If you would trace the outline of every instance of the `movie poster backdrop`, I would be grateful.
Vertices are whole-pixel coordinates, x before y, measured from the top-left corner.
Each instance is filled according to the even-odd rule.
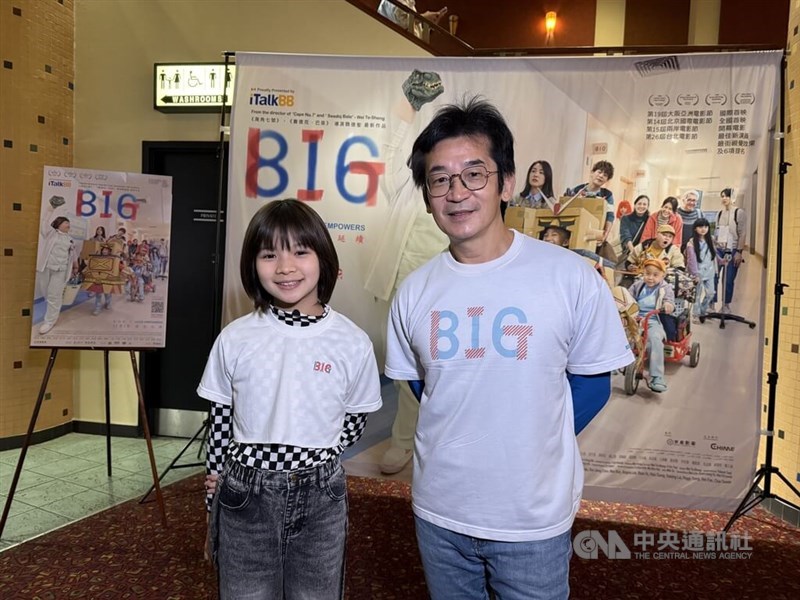
[[[309,203],[324,218],[339,252],[342,272],[331,304],[368,331],[382,360],[387,302],[402,266],[401,257],[419,227],[428,225],[420,191],[414,188],[406,163],[413,140],[441,106],[479,94],[496,105],[505,116],[514,134],[518,193],[532,162],[545,159],[552,165],[555,196],[588,181],[592,165],[601,160],[614,164],[614,177],[605,185],[613,194],[614,209],[646,193],[653,213],[664,198],[699,189],[704,212],[716,216],[722,188],[733,187],[737,206],[756,222],[763,220],[767,203],[766,170],[770,127],[774,118],[780,57],[779,52],[633,57],[459,59],[347,57],[236,53],[237,75],[232,114],[229,198],[224,293],[224,321],[228,322],[253,308],[241,289],[238,264],[243,234],[250,217],[264,202],[293,196]],[[633,395],[626,392],[623,373],[612,374],[613,394],[606,408],[579,438],[585,467],[586,497],[721,510],[733,509],[752,481],[758,442],[762,329],[733,324],[721,329],[712,321],[692,325],[692,340],[700,349],[691,368],[688,358],[665,364],[669,390],[657,395],[642,383]],[[733,308],[759,322],[763,311],[763,234],[747,242],[757,254],[748,256],[737,280]],[[619,251],[619,222],[616,218],[609,239]]]

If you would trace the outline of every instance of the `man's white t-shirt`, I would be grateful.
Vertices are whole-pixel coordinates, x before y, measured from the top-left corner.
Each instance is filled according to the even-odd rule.
[[[255,311],[234,321],[224,328],[215,342],[197,391],[199,396],[233,408],[233,438],[239,443],[292,445],[307,448],[333,448],[339,444],[345,415],[377,411],[381,406],[379,375],[371,341],[363,331],[343,315],[331,310],[324,319],[310,327],[286,326],[271,312]]]
[[[612,296],[603,279],[576,253],[515,233],[512,245],[501,258],[482,264],[458,264],[449,252],[442,253],[409,276],[399,289],[391,307],[385,375],[397,380],[425,380],[415,441],[413,507],[417,516],[438,526],[470,536],[501,541],[530,541],[551,538],[570,529],[579,505],[583,484],[583,470],[575,435],[571,394],[566,372],[581,375],[605,373],[630,364],[633,360]]]

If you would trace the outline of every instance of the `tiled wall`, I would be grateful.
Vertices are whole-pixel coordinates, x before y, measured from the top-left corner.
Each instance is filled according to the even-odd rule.
[[[788,34],[789,55],[785,90],[786,97],[785,161],[793,164],[785,176],[783,234],[783,260],[781,282],[788,285],[782,298],[778,344],[775,427],[773,463],[796,488],[800,488],[800,0],[791,0]],[[772,257],[769,267],[768,307],[765,321],[768,325],[764,370],[765,376],[770,371],[771,343],[775,276],[774,245],[777,221],[773,219],[770,236],[773,241]],[[800,498],[777,478],[772,476],[772,492],[795,504],[800,504]],[[762,403],[762,428],[766,430],[769,387],[765,385]],[[758,464],[763,464],[765,457],[765,445],[762,441]],[[792,514],[787,520],[797,522],[796,510]]]
[[[0,144],[0,317],[0,439],[22,435],[27,430],[50,354],[48,350],[29,349],[43,164],[72,166],[73,151],[74,39],[73,0],[1,0],[0,5]],[[37,423],[37,432],[72,420],[74,353],[60,350]]]

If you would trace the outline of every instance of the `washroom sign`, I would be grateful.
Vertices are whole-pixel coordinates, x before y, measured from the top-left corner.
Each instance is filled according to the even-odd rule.
[[[227,71],[224,63],[154,63],[154,109],[166,113],[207,112],[211,113],[218,112],[223,103],[224,96],[226,89],[228,97],[224,104],[230,109],[236,66],[228,64]]]

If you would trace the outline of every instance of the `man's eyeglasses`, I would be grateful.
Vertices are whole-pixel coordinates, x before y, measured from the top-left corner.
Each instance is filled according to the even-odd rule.
[[[483,189],[487,184],[490,176],[498,173],[498,171],[489,171],[484,167],[480,165],[467,167],[459,173],[451,175],[444,173],[437,173],[428,176],[425,183],[429,196],[434,197],[441,197],[447,195],[452,186],[454,178],[458,177],[465,188],[471,191],[477,191]]]

